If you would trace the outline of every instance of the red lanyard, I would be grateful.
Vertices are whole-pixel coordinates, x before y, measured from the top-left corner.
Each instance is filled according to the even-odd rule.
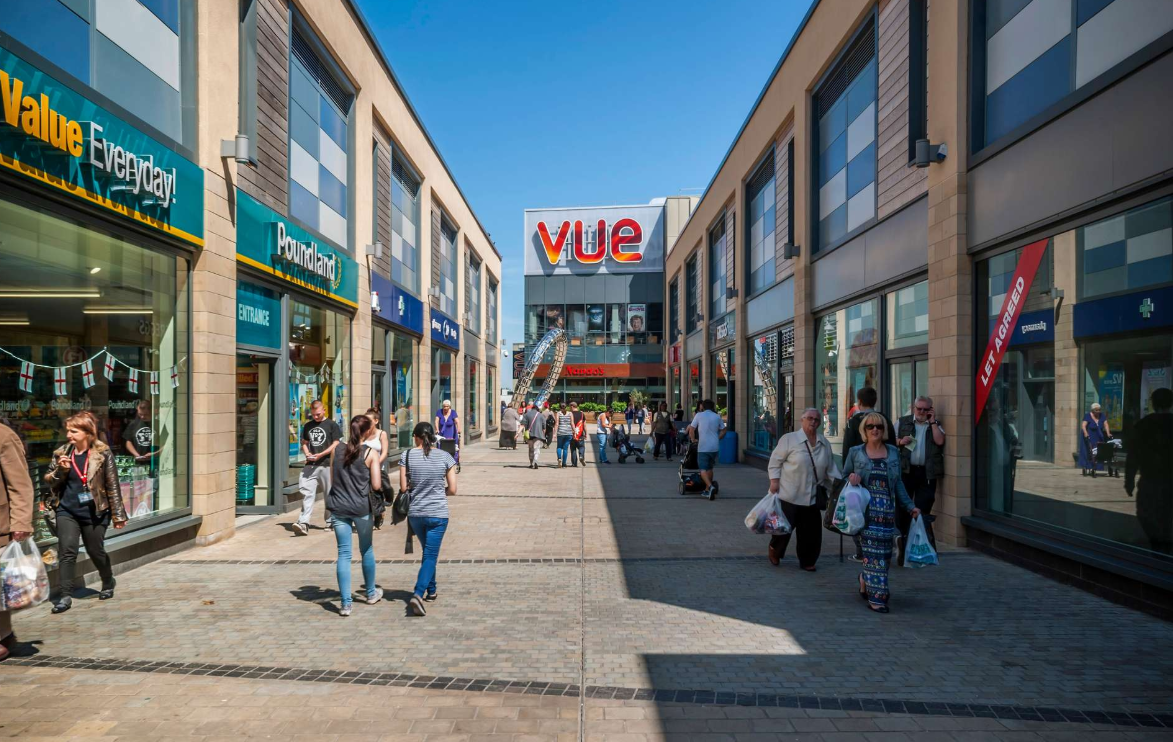
[[[83,490],[88,488],[88,461],[89,451],[84,452],[83,468],[78,468],[76,461],[76,453],[71,453],[70,458],[72,467],[81,481]]]

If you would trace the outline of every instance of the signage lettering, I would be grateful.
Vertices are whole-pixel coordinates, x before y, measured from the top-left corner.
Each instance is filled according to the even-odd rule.
[[[5,122],[10,126],[23,130],[27,135],[37,138],[74,157],[82,156],[82,128],[79,122],[73,121],[51,108],[48,96],[42,93],[38,98],[23,95],[25,82],[0,70],[0,97],[2,101]]]
[[[319,252],[317,244],[310,242],[300,242],[287,233],[284,222],[278,221],[276,225],[276,256],[286,261],[302,268],[326,280],[332,285],[335,281],[337,269],[337,257],[331,253]]]
[[[605,369],[601,366],[581,366],[569,365],[564,367],[564,373],[570,377],[582,377],[586,376],[601,377],[605,375]]]
[[[1047,323],[1044,321],[1022,325],[1020,329],[1023,334],[1039,331],[1046,331],[1047,327]]]
[[[608,228],[606,219],[599,219],[596,225],[584,225],[583,220],[575,220],[572,224],[568,219],[562,222],[556,236],[551,236],[550,230],[545,221],[538,221],[537,230],[547,259],[551,265],[557,264],[567,246],[568,238],[571,245],[570,255],[577,261],[584,264],[601,263],[609,253],[611,258],[622,263],[635,263],[644,260],[640,247],[644,240],[643,229],[636,219],[625,217],[618,220]]]
[[[239,320],[266,327],[270,327],[270,311],[251,306],[240,304],[238,306],[238,318]]]
[[[90,135],[88,164],[100,170],[106,171],[123,182],[121,189],[129,191],[138,196],[143,190],[153,195],[157,200],[151,203],[167,209],[174,201],[176,176],[175,170],[166,171],[154,165],[153,157],[140,155],[126,150],[121,146],[104,139],[100,136],[105,129],[94,122],[88,122]]]

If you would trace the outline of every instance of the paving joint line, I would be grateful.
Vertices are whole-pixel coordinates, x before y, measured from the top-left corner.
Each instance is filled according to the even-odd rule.
[[[136,660],[120,658],[82,658],[40,654],[30,657],[12,656],[3,666],[143,673],[152,673],[363,685],[412,687],[456,692],[542,695],[580,698],[580,711],[584,711],[586,698],[646,701],[687,705],[773,707],[965,718],[992,718],[1004,720],[1111,725],[1121,727],[1173,728],[1173,709],[1163,712],[1085,710],[1051,707],[862,698],[846,696],[810,696],[790,694],[620,687],[518,680],[449,677],[389,672],[367,672],[242,665],[238,664]],[[585,711],[580,720],[580,731],[585,723]]]

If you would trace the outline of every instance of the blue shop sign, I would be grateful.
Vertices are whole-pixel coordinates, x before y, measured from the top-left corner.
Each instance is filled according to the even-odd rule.
[[[421,301],[379,274],[371,273],[372,312],[376,316],[419,335],[423,336],[424,322],[423,305]]]
[[[1045,309],[1021,314],[1011,336],[1009,347],[1013,347],[1045,342],[1052,342],[1054,338],[1054,311]],[[991,319],[990,324],[990,332],[993,333],[996,319]]]
[[[1173,326],[1173,287],[1140,291],[1125,295],[1078,303],[1073,308],[1074,337],[1078,338],[1140,331]]]
[[[459,351],[459,325],[451,318],[432,307],[430,322],[431,335],[432,341],[448,346]]]
[[[279,349],[281,345],[281,306],[279,296],[273,291],[247,283],[239,282],[237,290],[237,344],[262,348]]]

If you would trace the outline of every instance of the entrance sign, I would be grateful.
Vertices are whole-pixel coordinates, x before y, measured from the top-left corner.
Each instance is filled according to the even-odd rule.
[[[281,349],[281,307],[280,298],[276,293],[264,288],[241,281],[237,287],[237,344],[272,349]]]
[[[975,412],[974,419],[975,425],[980,421],[982,413],[1006,351],[1014,339],[1014,333],[1024,304],[1050,239],[1046,238],[1025,246],[1006,293],[985,351],[980,358],[976,376]]]
[[[660,205],[556,209],[530,209],[525,212],[526,247],[525,256],[525,275],[589,275],[613,273],[663,272],[665,241],[664,207]]]

